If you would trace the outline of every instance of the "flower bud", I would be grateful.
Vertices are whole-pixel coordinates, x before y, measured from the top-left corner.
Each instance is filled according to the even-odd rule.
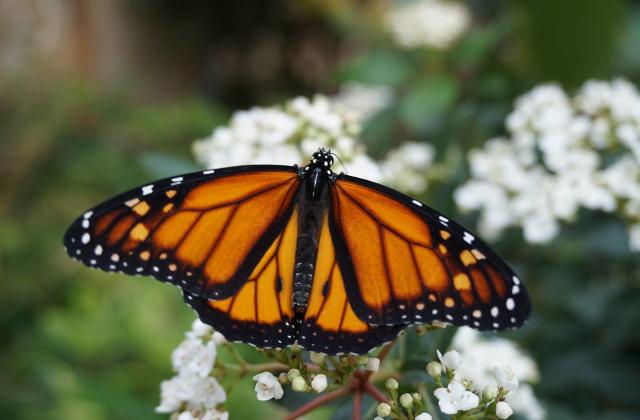
[[[420,393],[416,392],[415,391],[412,395],[414,403],[415,402],[420,402],[422,399],[422,397]]]
[[[400,396],[400,403],[404,408],[408,409],[412,407],[413,403],[413,399],[412,395],[408,393],[405,393]]]
[[[377,414],[382,417],[386,417],[390,415],[391,413],[391,407],[389,404],[385,403],[379,403],[377,407]]]
[[[386,380],[385,385],[386,389],[390,390],[397,390],[399,386],[399,384],[397,380],[393,378],[390,378]]]
[[[282,384],[286,384],[289,383],[289,379],[287,373],[283,372],[281,372],[278,377],[278,381]]]
[[[287,373],[288,379],[291,381],[295,380],[293,379],[300,376],[300,372],[298,369],[292,368]]]
[[[369,358],[366,364],[366,368],[367,370],[372,372],[376,372],[379,370],[380,364],[380,359],[378,358],[372,357],[374,358]]]
[[[449,323],[436,320],[435,320],[431,322],[432,327],[442,329],[447,327],[448,325],[449,327]]]
[[[485,400],[492,400],[496,398],[498,394],[498,389],[496,385],[495,384],[491,384],[485,386],[482,391],[482,395]]]
[[[310,360],[314,363],[318,365],[320,365],[324,363],[325,357],[323,354],[314,352],[310,352]]]
[[[356,363],[359,365],[365,365],[368,363],[369,359],[368,355],[364,354],[365,355],[360,355],[356,356]]]
[[[442,355],[438,349],[437,354],[440,361],[445,368],[452,371],[458,368],[462,362],[461,356],[454,350],[449,351]]]
[[[304,379],[300,376],[297,376],[293,378],[292,383],[292,389],[295,391],[299,392],[303,392],[307,390],[307,385]]]
[[[429,363],[428,362],[426,369],[430,376],[434,378],[440,378],[440,377],[442,373],[442,365],[438,362],[433,361]]]
[[[312,380],[311,385],[312,389],[318,393],[322,392],[326,389],[328,385],[328,381],[326,375],[322,374],[317,374]]]
[[[432,420],[432,416],[428,413],[424,412],[416,416],[415,417],[414,419],[417,420]]]
[[[496,416],[501,419],[506,419],[510,417],[513,413],[513,411],[509,404],[503,401],[501,401],[497,403],[496,408]]]

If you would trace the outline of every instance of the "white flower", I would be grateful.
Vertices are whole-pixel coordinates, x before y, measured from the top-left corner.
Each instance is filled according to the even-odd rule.
[[[192,385],[193,392],[189,401],[187,401],[188,405],[193,408],[199,408],[204,407],[208,409],[214,408],[219,404],[226,400],[226,393],[219,383],[215,378],[208,376],[208,377],[195,379]]]
[[[257,382],[255,386],[255,390],[257,394],[257,399],[261,401],[266,401],[272,399],[281,399],[284,393],[281,385],[278,380],[274,375],[269,372],[264,372],[254,376],[253,379]]]
[[[435,153],[433,148],[430,144],[411,142],[405,142],[397,148],[391,151],[385,158],[381,165],[382,174],[384,179],[393,187],[405,192],[421,193],[425,191],[427,187],[426,175],[430,165],[433,161]]]
[[[200,420],[228,420],[229,418],[229,413],[225,411],[221,411],[216,409],[212,409],[207,411],[200,417]]]
[[[318,393],[322,392],[327,388],[328,384],[327,377],[323,374],[319,374],[314,376],[312,380],[311,385],[312,389]]]
[[[365,84],[354,81],[349,81],[341,85],[338,94],[333,98],[336,102],[357,113],[363,121],[390,105],[393,99],[394,95],[392,88],[386,85],[377,85]]]
[[[506,396],[506,400],[513,409],[516,412],[525,416],[530,420],[542,420],[546,418],[546,413],[544,409],[533,393],[533,388],[529,385],[526,384],[522,385],[516,390],[509,392]]]
[[[203,377],[207,376],[211,371],[214,365],[217,353],[216,344],[214,341],[209,341],[205,344],[199,339],[189,335],[174,351],[172,355],[172,361],[174,369],[179,372],[191,372]]]
[[[468,157],[472,178],[459,187],[454,196],[459,207],[464,210],[481,210],[479,231],[490,238],[495,238],[508,226],[517,225],[522,227],[525,239],[532,243],[548,243],[559,234],[561,222],[569,222],[576,219],[581,208],[619,213],[631,225],[639,220],[638,215],[629,215],[627,209],[640,209],[640,96],[633,85],[623,80],[615,80],[611,82],[588,81],[573,98],[556,85],[541,85],[516,100],[514,110],[506,119],[507,137],[487,141],[483,148],[470,151]]]
[[[539,374],[535,361],[518,348],[515,343],[503,338],[486,339],[478,332],[471,329],[459,329],[454,338],[452,345],[460,350],[461,355],[465,362],[456,371],[456,379],[460,381],[465,380],[471,382],[474,390],[485,393],[485,389],[490,391],[485,397],[489,400],[497,391],[497,386],[494,371],[497,364],[508,366],[520,382],[538,382]],[[531,420],[539,420],[544,417],[544,412],[532,391],[530,385],[523,384],[518,388],[507,393],[507,399],[512,408],[519,413],[525,414]]]
[[[203,323],[198,317],[193,322],[191,330],[186,333],[187,337],[197,338],[201,338],[211,334],[213,331],[212,327],[207,324]]]
[[[175,412],[184,404],[193,409],[208,408],[214,408],[219,404],[226,400],[226,393],[215,378],[211,377],[207,377],[203,378],[191,373],[176,376],[168,380],[163,381],[161,385],[161,404],[156,408],[156,412],[167,413]]]
[[[428,413],[424,412],[419,414],[413,419],[418,420],[432,420],[432,416]]]
[[[215,409],[211,409],[201,413],[197,410],[191,411],[185,411],[178,414],[177,420],[228,420],[229,416],[229,412],[222,411]]]
[[[503,401],[501,401],[497,403],[496,408],[496,416],[501,419],[506,419],[510,417],[513,413],[513,411],[509,404]]]
[[[218,331],[214,331],[211,340],[213,341],[217,344],[215,345],[221,345],[227,342],[226,338],[220,333]]]
[[[498,385],[508,391],[511,391],[517,389],[519,385],[519,381],[517,377],[513,371],[510,367],[496,367],[494,370],[494,376]]]
[[[462,3],[437,0],[418,0],[410,2],[395,3],[393,8],[389,10],[386,21],[387,26],[397,45],[402,48],[411,48],[426,46],[439,49],[446,49],[463,33],[469,28],[471,19],[469,11]]]
[[[460,354],[457,351],[453,350],[446,352],[443,356],[439,350],[437,350],[437,354],[441,364],[445,366],[449,370],[455,370],[461,365],[462,361]]]
[[[375,357],[370,357],[367,362],[366,365],[366,370],[373,372],[377,372],[379,370],[380,364],[380,359]]]
[[[177,420],[197,420],[197,416],[196,418],[190,411],[184,411],[178,415]]]
[[[466,390],[463,384],[456,381],[449,382],[448,388],[439,388],[434,391],[434,395],[438,400],[439,406],[442,412],[446,414],[455,414],[459,411],[464,411],[472,409],[478,406],[479,402],[479,397],[472,392]]]
[[[177,377],[171,378],[173,379],[163,381],[160,386],[161,392],[161,403],[156,407],[155,411],[159,413],[170,413],[178,410],[185,398],[190,392],[190,390],[184,388],[184,382]]]
[[[333,170],[387,184],[408,193],[423,193],[428,186],[427,178],[434,155],[432,146],[424,143],[406,142],[390,152],[384,160],[376,161],[368,155],[364,144],[357,139],[361,131],[362,116],[358,109],[350,109],[339,95],[334,99],[319,94],[312,98],[298,97],[278,106],[268,108],[256,107],[249,110],[236,112],[227,126],[217,127],[209,137],[195,142],[192,148],[196,158],[204,167],[211,168],[250,164],[305,164],[308,158],[321,147],[329,148],[337,154],[340,159],[336,161]]]

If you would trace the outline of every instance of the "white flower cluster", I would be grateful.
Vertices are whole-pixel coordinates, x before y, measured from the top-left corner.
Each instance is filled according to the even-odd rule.
[[[497,367],[492,370],[491,381],[479,389],[477,383],[468,375],[469,371],[463,367],[469,365],[472,373],[478,368],[474,364],[486,365],[487,360],[495,360],[496,354],[484,354],[483,358],[474,359],[462,356],[453,349],[443,355],[438,351],[439,362],[432,362],[427,365],[427,372],[442,386],[434,391],[440,409],[444,414],[454,415],[461,412],[477,409],[488,411],[501,419],[509,418],[515,410],[520,411],[512,401],[512,396],[519,390],[519,379],[510,367]],[[445,372],[453,377],[445,387],[440,381],[441,375]],[[472,347],[470,354],[476,353],[477,347]],[[522,411],[522,413],[531,418],[530,412]],[[476,339],[475,344],[482,343]],[[508,360],[500,360],[504,363]],[[480,380],[485,381],[483,376]]]
[[[354,81],[347,81],[341,85],[339,91],[334,98],[335,102],[357,113],[360,119],[366,120],[391,104],[395,96],[392,88],[388,85],[376,84],[367,84]]]
[[[208,326],[197,319],[193,323],[191,331],[187,332],[185,340],[173,351],[172,358],[173,369],[178,373],[172,378],[161,383],[161,403],[155,410],[160,413],[177,413],[177,419],[182,420],[198,419],[205,420],[228,419],[228,413],[217,409],[217,406],[226,400],[226,394],[224,390],[214,377],[209,376],[214,366],[217,354],[217,345],[224,339]]]
[[[360,118],[363,111],[351,109],[337,101],[320,94],[311,99],[299,97],[289,101],[283,106],[267,108],[256,107],[249,110],[236,112],[227,126],[216,128],[210,137],[195,142],[193,149],[197,160],[206,167],[213,168],[245,164],[305,164],[314,152],[321,147],[329,148],[339,156],[348,174],[387,184],[401,189],[405,192],[420,193],[427,189],[426,170],[433,160],[434,154],[431,145],[412,142],[406,143],[394,150],[380,163],[367,155],[365,146],[356,139],[361,132]]]
[[[458,2],[443,0],[416,0],[408,2],[396,2],[388,12],[386,19],[386,25],[396,44],[401,48],[431,47],[437,49],[446,49],[469,28],[471,21],[471,14],[464,4]]]
[[[525,239],[531,243],[547,243],[559,234],[560,223],[575,220],[580,208],[619,213],[629,226],[631,249],[640,252],[640,96],[634,85],[619,79],[611,82],[597,81],[586,82],[575,96],[569,97],[558,85],[544,85],[537,87],[517,100],[513,111],[506,120],[508,137],[489,140],[483,148],[470,151],[469,156],[471,178],[456,191],[455,200],[462,210],[481,210],[480,231],[488,237],[496,237],[507,227],[517,225],[522,227]]]
[[[460,381],[465,380],[469,381],[474,390],[479,391],[495,386],[496,383],[510,391],[505,399],[514,410],[531,420],[540,420],[546,418],[544,409],[536,398],[530,384],[538,382],[539,378],[539,372],[536,362],[521,351],[512,341],[502,338],[486,339],[477,331],[467,328],[463,328],[458,330],[451,346],[460,349],[461,357],[465,361],[456,367],[456,376]],[[496,366],[495,361],[499,361],[499,366]]]

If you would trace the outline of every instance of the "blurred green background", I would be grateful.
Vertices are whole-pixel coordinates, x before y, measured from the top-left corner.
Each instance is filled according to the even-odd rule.
[[[468,1],[474,20],[472,30],[447,52],[397,49],[382,26],[381,15],[388,2],[344,0],[265,1],[71,0],[0,0],[0,418],[105,419],[160,418],[152,411],[158,400],[159,382],[171,376],[170,354],[194,318],[175,288],[144,278],[129,278],[92,271],[67,258],[60,241],[66,226],[83,210],[112,195],[152,179],[196,168],[190,152],[192,140],[208,135],[216,125],[224,124],[234,110],[277,102],[297,95],[332,94],[347,80],[391,85],[398,94],[393,104],[366,122],[364,140],[375,157],[404,139],[429,140],[448,163],[449,178],[431,187],[424,200],[473,227],[475,217],[458,215],[450,194],[466,177],[464,152],[503,131],[503,122],[514,98],[540,82],[555,81],[572,90],[589,78],[607,79],[619,75],[640,83],[640,2],[609,0]],[[625,228],[607,215],[589,214],[567,228],[550,247],[527,246],[518,231],[511,232],[494,245],[521,273],[533,295],[534,317],[523,330],[511,334],[540,364],[542,379],[536,390],[552,419],[595,418],[628,419],[640,417],[640,332],[640,263],[628,250]],[[241,419],[266,408],[255,400],[250,384],[232,392],[227,408]]]

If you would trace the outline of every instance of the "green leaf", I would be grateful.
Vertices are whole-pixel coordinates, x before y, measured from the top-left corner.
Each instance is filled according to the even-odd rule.
[[[400,115],[403,121],[411,128],[419,132],[428,131],[433,131],[438,128],[444,115],[453,104],[458,96],[458,86],[456,82],[453,78],[446,76],[435,76],[421,81],[410,90],[402,100],[400,107]]]
[[[356,80],[364,83],[379,84],[399,85],[406,81],[412,73],[411,64],[407,61],[407,56],[400,53],[392,51],[379,50],[355,57],[344,64],[339,72],[339,78],[343,80]]]

